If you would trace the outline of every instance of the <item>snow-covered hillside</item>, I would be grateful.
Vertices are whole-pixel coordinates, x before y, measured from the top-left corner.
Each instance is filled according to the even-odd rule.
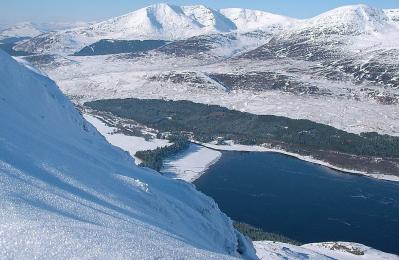
[[[370,34],[384,31],[389,29],[389,19],[385,14],[383,10],[364,5],[350,5],[337,8],[310,19],[303,24],[309,31],[316,33],[348,35]]]
[[[193,186],[163,177],[154,172],[136,167],[131,157],[120,149],[112,146],[89,124],[82,117],[51,80],[19,64],[0,50],[0,116],[2,120],[0,131],[0,259],[45,258],[108,258],[117,259],[192,258],[219,259],[237,256],[237,236],[230,221],[210,198],[197,192]]]
[[[77,22],[45,22],[39,23],[27,22],[15,23],[17,24],[1,25],[0,28],[0,40],[11,38],[30,38],[35,37],[44,33],[48,33],[54,31],[64,30],[74,28],[82,27],[86,27],[91,24],[87,22]]]
[[[39,35],[43,33],[44,31],[37,27],[37,26],[30,22],[25,22],[21,23],[18,23],[11,26],[4,26],[4,28],[0,30],[0,40],[2,39],[15,37],[19,38],[28,37],[34,37]]]
[[[254,243],[258,257],[262,260],[278,260],[282,259],[291,260],[299,259],[318,260],[355,260],[359,259],[368,260],[398,260],[399,257],[394,255],[385,253],[360,244],[344,242],[331,242],[308,244],[301,246],[295,246],[278,242],[264,241],[256,241]]]
[[[238,30],[242,32],[260,30],[268,32],[269,31],[275,33],[284,29],[287,29],[295,23],[299,23],[300,21],[295,19],[262,11],[248,9],[236,8],[228,8],[224,9],[220,9],[220,13],[231,20],[236,26]]]
[[[399,26],[399,9],[385,9],[384,11],[386,15],[392,22],[398,26]]]

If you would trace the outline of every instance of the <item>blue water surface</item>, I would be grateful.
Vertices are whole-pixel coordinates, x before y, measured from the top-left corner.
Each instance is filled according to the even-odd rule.
[[[361,243],[387,252],[399,254],[399,183],[378,180],[339,172],[291,157],[275,153],[245,152],[224,152],[222,158],[194,183],[198,189],[215,199],[221,209],[232,219],[250,224],[269,232],[278,233],[304,243],[330,241],[348,241]]]

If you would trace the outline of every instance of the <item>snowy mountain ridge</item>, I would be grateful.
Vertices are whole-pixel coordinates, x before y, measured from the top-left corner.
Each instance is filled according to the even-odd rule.
[[[156,37],[169,40],[174,39],[180,39],[211,32],[228,32],[235,29],[233,24],[214,10],[201,6],[190,6],[182,7],[166,4],[156,4],[138,10],[128,14],[121,16],[96,24],[88,28],[96,32],[105,33],[115,33],[115,36],[121,38],[147,38]]]
[[[378,32],[383,32],[390,25],[388,16],[384,12],[383,10],[364,5],[353,5],[351,6],[345,6],[334,9],[306,21],[304,24],[308,29],[316,32],[329,33],[334,33],[344,35],[351,35],[370,34]]]
[[[340,7],[309,19],[300,20],[262,11],[237,8],[231,8],[215,10],[202,5],[190,6],[178,6],[160,3],[137,10],[130,13],[82,28],[67,30],[41,35],[20,45],[15,49],[37,53],[73,53],[84,47],[102,39],[135,40],[141,39],[166,40],[180,40],[201,35],[237,32],[242,33],[254,31],[262,31],[272,34],[288,32],[293,30],[304,29],[308,30],[315,34],[324,34],[357,35],[379,33],[391,30],[395,25],[398,16],[396,10],[384,10],[362,5],[353,5]]]
[[[221,14],[230,19],[236,26],[238,30],[242,32],[259,30],[275,32],[288,28],[301,21],[293,18],[292,18],[274,14],[262,11],[247,9],[237,8],[227,8],[219,10]]]
[[[225,9],[218,11],[201,5],[191,6],[178,6],[161,3],[149,6],[124,15],[95,24],[85,28],[81,28],[42,35],[27,42],[17,47],[17,49],[23,49],[41,53],[56,52],[67,53],[74,52],[101,39],[131,39],[179,40],[205,34],[226,33],[240,31],[244,32],[259,29],[275,32],[283,28],[295,19],[293,19],[260,11],[254,11],[242,9]]]

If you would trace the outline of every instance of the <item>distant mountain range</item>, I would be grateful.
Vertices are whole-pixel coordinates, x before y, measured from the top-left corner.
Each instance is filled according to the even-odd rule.
[[[241,33],[260,31],[273,35],[293,31],[310,31],[314,34],[329,34],[333,33],[358,35],[363,34],[382,33],[393,29],[398,30],[399,11],[396,9],[382,10],[363,5],[346,6],[329,11],[311,19],[299,20],[262,11],[234,8],[215,10],[201,5],[181,7],[167,4],[155,4],[124,15],[84,27],[47,33],[37,36],[43,31],[37,30],[28,26],[24,27],[26,32],[22,33],[26,36],[37,37],[20,45],[17,49],[29,52],[40,53],[56,52],[61,53],[73,53],[88,45],[103,39],[128,40],[180,40],[200,35],[221,34],[236,32]]]

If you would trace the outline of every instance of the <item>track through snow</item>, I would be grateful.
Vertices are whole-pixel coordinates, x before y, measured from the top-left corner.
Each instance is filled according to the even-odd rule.
[[[163,177],[152,171],[136,167],[131,157],[120,149],[112,146],[83,118],[51,80],[30,70],[19,64],[0,50],[0,116],[2,120],[0,135],[0,259],[25,259],[32,258],[59,259],[74,258],[87,259],[91,258],[110,259],[167,259],[186,258],[219,259],[237,257],[237,237],[230,221],[218,208],[214,201],[195,190],[192,185]]]

